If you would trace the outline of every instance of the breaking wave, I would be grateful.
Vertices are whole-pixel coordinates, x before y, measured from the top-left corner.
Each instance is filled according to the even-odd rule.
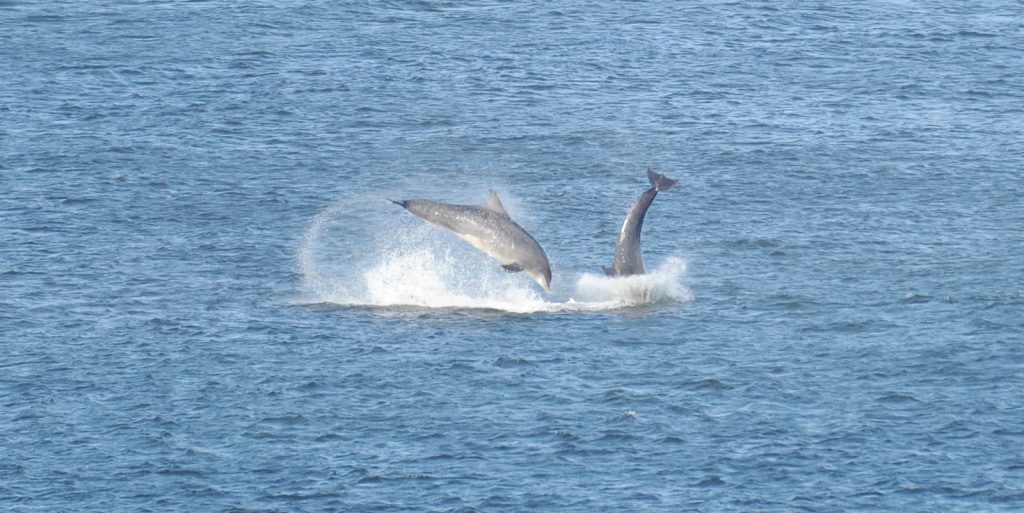
[[[550,311],[592,311],[617,309],[663,302],[692,300],[692,293],[681,283],[686,271],[685,259],[672,257],[645,275],[617,278],[588,273],[577,276],[574,285],[559,286],[573,281],[565,277],[559,280],[556,273],[554,292],[546,299],[532,280],[522,273],[506,273],[491,260],[444,230],[413,218],[394,216],[391,223],[382,222],[383,215],[373,220],[352,215],[337,206],[323,210],[309,225],[298,250],[297,263],[302,279],[303,303],[324,303],[356,307],[408,307],[454,309],[484,309],[518,313]]]

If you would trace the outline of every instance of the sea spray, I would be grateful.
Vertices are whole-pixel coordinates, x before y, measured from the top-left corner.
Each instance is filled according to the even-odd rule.
[[[339,291],[335,289],[335,281],[327,270],[323,268],[318,260],[318,255],[329,224],[333,217],[337,215],[342,208],[339,204],[325,209],[315,216],[308,226],[300,243],[296,257],[296,262],[299,272],[302,277],[302,284],[306,293],[316,300],[326,302],[331,302],[336,299]]]
[[[519,273],[507,273],[491,260],[440,228],[400,218],[391,219],[352,213],[341,202],[322,211],[309,224],[297,252],[297,264],[306,297],[302,302],[327,303],[349,306],[487,309],[519,313],[547,311],[600,311],[668,301],[690,301],[693,295],[682,282],[688,266],[681,257],[671,257],[647,274],[625,277],[613,277],[588,273],[577,276],[558,276],[556,263],[555,283],[575,283],[575,289],[563,288],[562,300],[543,296],[531,280]]]
[[[373,220],[360,219],[362,229],[359,237],[353,237],[355,223],[349,222],[350,213],[341,204],[325,209],[312,220],[307,228],[297,253],[297,265],[308,302],[358,306],[413,306],[431,308],[485,308],[513,311],[542,311],[546,303],[525,276],[505,272],[490,259],[439,228],[410,219],[399,218],[391,223],[379,220],[373,230],[364,227]]]
[[[666,261],[648,273],[622,277],[616,277],[587,273],[579,278],[576,288],[576,300],[585,303],[610,303],[622,306],[632,306],[669,301],[689,301],[693,299],[692,293],[681,281],[687,270],[686,261],[679,257],[669,257]]]
[[[367,304],[377,306],[416,306],[434,308],[486,308],[513,311],[534,311],[543,308],[544,300],[532,288],[532,283],[504,272],[485,256],[476,254],[473,250],[459,247],[459,241],[450,241],[448,235],[432,227],[424,227],[423,231],[432,234],[434,238],[419,245],[405,245],[393,247],[383,255],[379,262],[364,272],[367,293],[365,300]]]

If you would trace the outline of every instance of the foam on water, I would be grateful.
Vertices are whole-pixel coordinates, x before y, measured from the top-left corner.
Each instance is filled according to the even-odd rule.
[[[520,273],[506,273],[490,259],[443,230],[418,220],[404,219],[393,226],[379,226],[361,233],[352,228],[372,221],[364,219],[353,222],[343,207],[335,206],[324,210],[310,223],[296,256],[306,295],[303,302],[326,303],[348,306],[486,309],[520,313],[573,310],[586,311],[614,309],[668,301],[689,301],[693,294],[681,283],[687,269],[683,258],[672,257],[648,274],[621,278],[585,273],[577,277],[571,290],[557,287],[558,281],[573,283],[573,279],[556,280],[556,288],[551,299],[544,298],[532,280]],[[335,233],[331,228],[336,224],[345,226],[344,233]]]
[[[669,301],[689,301],[693,299],[692,292],[681,282],[687,271],[687,264],[683,258],[675,256],[667,259],[660,265],[646,274],[623,277],[612,277],[588,273],[581,275],[576,285],[576,297],[581,301],[591,303],[609,302],[624,306],[632,306]]]

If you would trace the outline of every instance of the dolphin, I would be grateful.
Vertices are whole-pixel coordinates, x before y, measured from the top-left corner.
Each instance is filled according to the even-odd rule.
[[[640,195],[628,212],[619,233],[615,249],[612,268],[604,267],[605,274],[609,276],[627,276],[645,273],[640,242],[641,228],[647,211],[658,192],[670,189],[679,181],[670,179],[663,174],[655,173],[648,167],[647,174],[651,187]]]
[[[551,270],[546,254],[537,241],[507,214],[495,190],[490,190],[490,196],[487,202],[481,205],[460,205],[417,199],[399,201],[389,200],[425,220],[453,231],[456,235],[495,260],[508,272],[524,272],[535,280],[545,291],[550,292]]]

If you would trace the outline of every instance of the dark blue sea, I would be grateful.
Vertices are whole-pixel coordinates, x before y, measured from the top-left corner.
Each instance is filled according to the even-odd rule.
[[[465,1],[0,1],[0,512],[876,512],[1024,511],[1024,4],[1018,1]],[[386,201],[419,198],[466,204],[484,203],[490,188],[545,249],[554,274],[550,295],[524,274],[509,273],[464,241]],[[680,181],[653,202],[642,229],[647,275],[605,278],[625,211],[647,187],[647,167]]]

